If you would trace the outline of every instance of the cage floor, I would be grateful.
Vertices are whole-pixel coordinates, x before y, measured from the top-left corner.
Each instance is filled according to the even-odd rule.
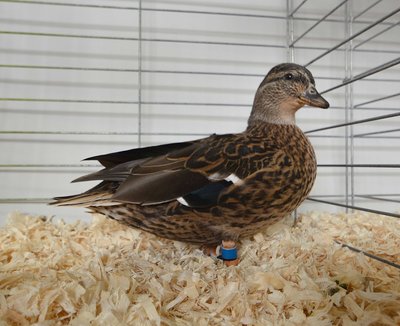
[[[396,262],[400,261],[400,220],[369,214],[333,214],[314,212],[300,217],[295,227],[290,219],[284,220],[266,231],[242,242],[240,249],[241,262],[238,267],[225,267],[221,262],[205,256],[198,247],[161,239],[149,234],[125,227],[96,215],[91,224],[54,222],[44,218],[13,213],[7,226],[0,229],[0,325],[63,325],[305,325],[400,325],[400,284],[399,270],[388,265],[354,252],[335,243],[335,239]]]

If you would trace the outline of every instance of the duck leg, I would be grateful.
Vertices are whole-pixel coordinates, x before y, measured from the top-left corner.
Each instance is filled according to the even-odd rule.
[[[237,250],[235,241],[229,240],[223,240],[222,243],[221,248],[220,250],[221,254],[218,258],[222,259],[223,260],[225,265],[228,266],[236,266],[238,265],[240,260],[238,258],[237,254]]]
[[[235,241],[229,240],[223,240],[221,246],[211,245],[206,245],[202,246],[203,253],[208,256],[215,257],[216,257],[223,260],[225,265],[228,266],[234,266],[238,265],[240,260],[238,259],[237,254],[237,250]]]

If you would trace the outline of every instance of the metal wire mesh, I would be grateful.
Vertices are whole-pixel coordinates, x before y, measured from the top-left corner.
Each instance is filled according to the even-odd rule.
[[[254,85],[265,75],[253,69],[206,65],[200,66],[185,64],[163,68],[156,64],[152,66],[147,63],[159,45],[167,46],[194,47],[216,48],[218,52],[246,51],[247,57],[256,51],[277,51],[279,57],[302,64],[317,72],[316,80],[325,88],[321,91],[332,98],[332,116],[303,122],[306,133],[313,141],[318,155],[327,147],[339,145],[342,154],[319,164],[319,180],[339,183],[338,191],[330,192],[318,185],[310,198],[309,202],[355,210],[371,212],[399,218],[398,207],[400,196],[398,189],[398,154],[400,129],[395,127],[399,123],[400,110],[397,103],[400,83],[400,42],[397,35],[399,25],[400,9],[396,0],[365,1],[345,0],[328,4],[323,13],[311,11],[314,0],[287,0],[284,12],[262,13],[256,10],[220,9],[183,9],[159,5],[153,6],[141,0],[134,2],[121,0],[112,5],[108,4],[71,1],[22,1],[0,0],[0,5],[6,10],[18,5],[18,10],[28,10],[34,6],[44,8],[51,7],[87,10],[92,14],[97,11],[125,12],[134,23],[126,33],[96,31],[91,33],[36,29],[29,30],[4,19],[0,29],[0,36],[7,40],[20,38],[48,39],[57,46],[57,40],[105,41],[111,47],[118,42],[132,45],[132,57],[127,56],[126,66],[108,65],[107,56],[101,65],[51,64],[36,61],[26,62],[9,61],[10,55],[19,51],[3,44],[1,50],[4,55],[0,65],[0,72],[42,72],[46,74],[66,72],[128,74],[135,84],[129,86],[130,96],[92,97],[69,96],[35,95],[3,90],[0,94],[1,111],[15,110],[14,103],[21,112],[39,104],[44,110],[58,110],[58,106],[65,105],[70,109],[74,104],[89,111],[109,106],[111,110],[103,112],[106,117],[112,117],[116,110],[122,118],[133,118],[129,130],[99,130],[95,128],[62,130],[28,128],[29,124],[21,128],[7,128],[8,124],[3,122],[0,134],[2,142],[17,141],[24,142],[25,137],[41,137],[35,141],[40,143],[44,137],[78,137],[76,141],[93,142],[92,138],[98,136],[111,143],[116,142],[120,146],[141,146],[153,142],[167,142],[175,137],[192,138],[209,135],[209,128],[160,130],[145,127],[148,110],[161,107],[164,112],[181,107],[185,113],[232,108],[231,119],[238,115],[246,116],[251,105],[250,99],[246,102],[224,97],[224,101],[217,101],[211,96],[190,96],[174,99],[161,96],[150,96],[149,86],[155,78],[166,78],[184,76],[185,80],[200,78],[242,78]],[[174,32],[164,35],[151,34],[143,27],[149,14],[160,15],[194,16],[205,24],[212,17],[231,24],[243,19],[286,26],[277,39],[266,36],[264,40],[256,37],[243,41],[233,39],[226,33],[216,37],[186,37]],[[85,164],[65,163],[40,160],[32,163],[28,154],[25,160],[10,163],[5,154],[0,163],[0,172],[3,176],[25,173],[80,173],[97,166]],[[4,195],[0,204],[42,204],[48,202],[49,197],[28,195],[21,189],[20,197]],[[54,50],[54,54],[36,50],[37,56],[61,55]],[[373,192],[374,186],[365,186],[382,180],[382,184]],[[372,151],[374,147],[387,148],[385,153]],[[14,80],[4,79],[2,84],[17,84]],[[343,29],[343,34],[335,32],[338,25]],[[335,66],[337,74],[325,69]],[[331,35],[323,34],[330,29]],[[359,249],[343,244],[353,250]],[[27,138],[34,143],[36,138]],[[384,92],[373,92],[381,88]]]

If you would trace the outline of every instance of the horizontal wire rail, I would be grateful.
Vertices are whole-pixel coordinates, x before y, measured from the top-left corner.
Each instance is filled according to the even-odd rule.
[[[396,22],[398,23],[393,23],[392,25],[387,27],[381,31],[362,41],[353,47],[353,50],[356,49],[364,44],[368,43],[368,42],[377,37],[385,33],[391,29],[399,25],[400,23],[400,22]]]
[[[355,197],[357,197],[362,198],[375,200],[389,202],[400,203],[400,200],[391,199],[385,198],[380,197],[371,195],[355,195]]]
[[[314,196],[307,198],[307,200],[321,203],[331,205],[338,206],[371,213],[393,217],[400,218],[400,215],[393,213],[380,210],[366,208],[357,206],[347,205],[336,202],[318,199],[328,197],[330,198],[335,197],[339,197],[341,198],[345,196],[340,195],[336,196],[330,195],[321,195],[319,196]],[[9,204],[13,203],[30,204],[40,204],[52,202],[52,198],[31,198],[4,198],[0,199],[0,204]],[[353,196],[365,199],[389,202],[399,203],[400,200],[389,199],[375,196],[367,195],[355,195]],[[81,173],[86,173],[83,171],[78,171]],[[392,196],[391,194],[386,196]]]
[[[386,194],[364,194],[361,196],[371,196],[380,197],[378,196],[387,197],[400,197],[400,193],[388,193]],[[340,197],[346,197],[346,195],[342,194],[338,195],[340,194],[335,195],[333,194],[328,194],[324,195],[312,195],[313,198],[317,198],[330,197],[334,198],[335,197],[339,198]],[[347,196],[352,196],[351,194]]]
[[[50,198],[0,198],[0,204],[47,204],[51,202],[53,200]]]
[[[328,126],[307,131],[304,133],[306,134],[333,129],[334,129],[347,126],[355,125],[369,122],[387,119],[395,117],[400,116],[400,112],[396,112],[398,113],[395,113],[384,115],[358,120],[352,121],[350,122],[333,125]]]
[[[347,197],[357,197],[363,199],[369,199],[389,202],[400,203],[400,194],[350,194]],[[311,195],[311,197],[316,199],[331,198],[338,198],[344,200],[345,200],[347,195],[335,195],[327,194],[325,195]],[[389,197],[399,197],[399,199],[387,198]]]
[[[76,135],[99,136],[137,136],[139,132],[133,132],[95,131],[67,131],[33,130],[0,130],[0,135],[11,135],[15,134],[22,135]],[[145,136],[197,136],[195,137],[209,136],[210,133],[170,132],[142,132],[141,134]],[[389,130],[384,130],[353,135],[354,138],[400,138],[400,136],[384,137],[379,136],[375,137],[370,136],[400,131],[400,129],[391,129]],[[358,120],[360,121],[356,121],[312,130],[310,130],[305,133],[310,133],[320,131],[352,125],[360,123],[364,123],[369,121]],[[308,137],[331,138],[343,138],[346,136],[334,135],[311,135]],[[385,119],[381,117],[377,117],[375,118],[371,118],[370,121]],[[400,113],[396,114],[397,117]]]
[[[74,99],[40,98],[22,98],[0,98],[0,101],[7,102],[37,102],[60,103],[82,103],[111,104],[138,104],[140,103],[144,105],[167,105],[190,106],[210,106],[233,107],[251,107],[253,104],[239,103],[232,103],[210,102],[191,102],[161,101],[143,101],[111,100],[102,100],[80,99]],[[365,110],[391,110],[396,111],[400,110],[400,108],[387,108],[384,107],[380,108],[365,108]],[[382,100],[397,96],[400,94],[395,94],[378,100]],[[342,107],[336,107],[336,109],[345,109]],[[360,109],[359,106],[353,108],[356,109]]]
[[[208,15],[227,16],[240,17],[253,18],[286,20],[289,17],[285,15],[271,15],[248,13],[223,12],[219,11],[192,10],[160,8],[149,8],[143,7],[139,10],[146,11],[175,13]],[[6,3],[40,5],[57,6],[61,6],[83,8],[105,9],[126,10],[133,10],[138,11],[139,7],[127,6],[96,5],[94,4],[80,4],[64,2],[39,1],[15,0],[0,0],[0,2]],[[312,21],[318,21],[319,18],[294,16],[294,13],[308,0],[303,0],[303,3],[295,9],[290,16],[295,20]],[[371,20],[354,20],[354,23],[365,24],[371,23]],[[343,20],[339,19],[327,19],[324,21],[330,22],[343,23]],[[361,13],[363,14],[373,7],[371,6]],[[393,23],[387,22],[383,22],[383,24],[391,25]]]
[[[142,100],[141,104],[148,105],[157,105],[166,106],[170,105],[183,106],[217,106],[226,107],[230,106],[235,107],[243,107],[245,108],[253,106],[250,104],[244,104],[216,103],[211,103],[189,102],[175,102],[147,101],[143,102]],[[353,108],[353,110],[372,111],[400,111],[400,107],[398,108],[385,107],[380,107]],[[8,100],[12,101],[23,102],[29,102],[31,99],[15,98],[0,98],[0,102],[1,101],[7,102]],[[34,99],[35,102],[63,102],[63,100],[51,99],[48,100],[44,99]],[[111,103],[112,104],[137,104],[140,102],[121,102],[115,101]],[[331,105],[330,109],[339,110],[344,110],[346,107],[332,106]],[[21,109],[16,108],[12,109],[3,107],[4,108],[0,107],[0,111],[3,110],[16,110],[16,112]],[[64,110],[58,107],[54,107],[48,110]],[[108,101],[101,101],[97,104],[109,104]],[[65,100],[66,103],[71,102],[73,103],[77,101],[73,100]],[[82,102],[85,103],[94,103],[90,100]],[[38,109],[32,109],[32,113],[33,112]],[[321,137],[325,137],[325,135],[321,135]],[[21,110],[27,110],[26,108]],[[93,114],[97,114],[94,111]]]
[[[345,39],[334,46],[327,50],[310,61],[303,66],[308,66],[319,60],[342,46],[351,41],[357,37],[363,34],[374,27],[378,25],[384,21],[400,12],[400,8],[398,8],[377,20],[373,23],[367,26],[356,33]]]
[[[397,93],[389,95],[374,99],[375,100],[364,101],[366,102],[359,103],[353,106],[356,108],[363,106],[380,101],[388,99],[395,97],[400,96],[400,92]]]
[[[339,80],[344,82],[329,89],[324,90],[321,94],[326,93],[332,90],[343,86],[354,81],[362,79],[363,81],[378,82],[400,82],[400,79],[390,78],[365,78],[367,77],[397,64],[399,59],[395,59],[385,64],[385,67],[381,66],[369,70],[350,79],[343,80],[342,78],[332,76],[314,76],[315,79],[320,80]],[[65,70],[88,71],[115,72],[138,73],[139,69],[96,67],[85,67],[63,66],[24,65],[13,64],[0,64],[0,68],[17,69],[28,69],[51,70]],[[261,78],[265,77],[265,74],[228,72],[202,71],[178,70],[143,69],[142,68],[141,73],[162,74],[181,74],[198,75],[227,76],[250,77],[254,77]]]
[[[51,37],[71,38],[94,39],[108,40],[127,41],[139,41],[139,37],[129,37],[113,36],[95,35],[73,34],[55,33],[33,32],[12,31],[0,30],[0,34],[9,35],[23,35],[28,36]],[[140,41],[143,42],[152,42],[161,43],[161,42],[170,43],[199,44],[206,45],[239,46],[253,47],[274,48],[280,48],[285,50],[286,46],[278,44],[270,44],[250,43],[228,42],[216,41],[194,40],[165,39],[153,38],[141,38]]]
[[[52,199],[47,197],[39,198],[24,198],[20,197],[18,198],[6,198],[0,199],[0,204],[19,203],[49,203]],[[383,197],[400,197],[400,194],[361,194],[359,195],[354,195],[355,197],[359,197],[361,198],[379,200],[393,202],[400,202],[400,200],[388,199]],[[311,197],[317,199],[322,198],[344,198],[346,195],[314,195]],[[96,168],[101,167],[100,165],[94,165],[90,168]],[[70,166],[72,165],[68,165],[68,167]]]
[[[305,31],[299,36],[289,44],[289,47],[292,47],[305,36],[311,31],[317,27],[318,25],[324,21],[326,21],[327,17],[328,17],[336,11],[345,4],[348,0],[344,0],[340,3],[325,15],[317,21],[312,25]]]
[[[151,38],[141,38],[141,42],[173,43],[205,45],[228,46],[254,47],[269,48],[275,48],[286,49],[288,46],[281,44],[272,44],[250,43],[228,42],[216,41],[194,40],[165,39]],[[122,37],[116,36],[94,35],[75,34],[55,33],[32,32],[0,30],[0,34],[9,35],[22,35],[27,36],[50,37],[71,38],[94,39],[123,41],[139,41],[139,37]],[[398,52],[394,50],[379,49],[357,49],[353,52],[360,52],[397,54]],[[297,46],[296,49],[313,50],[326,50],[327,48],[323,47],[301,46]],[[337,49],[341,52],[345,50]]]
[[[40,131],[18,130],[2,130],[0,134],[25,134],[48,135],[123,135],[125,136],[138,135],[138,132],[108,132],[86,131]],[[375,121],[387,119],[400,116],[400,112],[384,115],[338,124],[306,131],[305,134],[309,134],[322,131],[343,127]],[[155,135],[173,136],[175,135],[190,136],[205,136],[209,134],[205,133],[187,133],[151,132],[145,133],[141,133],[148,136]],[[400,129],[390,129],[392,130],[387,130],[357,134],[354,135],[355,138],[400,131]],[[232,104],[204,103],[198,103],[195,105],[228,106],[249,106],[251,105]],[[154,104],[157,102],[142,102],[142,104]],[[324,137],[339,137],[335,135],[328,135]],[[180,103],[184,105],[190,105],[187,103]],[[93,103],[99,103],[99,101],[93,101]],[[105,101],[101,101],[101,103],[108,103]],[[194,106],[194,103],[189,104]],[[50,100],[44,100],[45,102]],[[127,103],[131,104],[133,103],[129,102]],[[177,102],[172,104],[178,104]]]
[[[355,138],[366,139],[399,139],[400,137],[400,135],[396,136],[373,136],[375,135],[370,136],[366,135],[368,136],[353,137]],[[343,138],[341,139],[346,138],[346,136],[332,135],[314,135],[312,134],[307,137],[312,138],[327,138],[325,139],[334,138],[339,138],[337,139]],[[386,132],[381,132],[384,133]]]
[[[150,8],[142,7],[140,10],[143,11],[169,12],[170,13],[197,14],[216,15],[223,16],[244,17],[248,18],[277,19],[285,20],[286,16],[245,13],[224,12],[218,11],[190,10],[173,9],[161,8]],[[15,0],[0,0],[0,2],[16,3],[38,5],[61,6],[69,7],[88,8],[104,9],[125,10],[130,10],[139,11],[139,9],[139,7],[127,6],[114,6],[108,5],[86,4],[80,4],[64,2],[31,1]]]
[[[367,12],[371,9],[376,6],[384,0],[377,0],[376,2],[367,7],[363,10],[353,17],[353,22],[357,21],[358,18]]]
[[[201,102],[187,102],[165,101],[140,101],[104,100],[76,99],[65,99],[37,98],[17,98],[0,98],[0,101],[21,102],[42,102],[65,103],[85,103],[108,104],[133,104],[154,105],[172,105],[195,106],[212,106],[235,107],[251,107],[253,104],[239,103],[235,103]],[[354,106],[355,110],[359,108],[363,105],[370,104],[379,101],[384,100],[395,97],[400,95],[400,93],[390,95]],[[397,108],[378,108],[384,110],[400,110]],[[369,108],[375,110],[376,108]]]
[[[128,101],[106,100],[88,100],[66,99],[57,99],[35,98],[0,98],[0,101],[32,102],[69,103],[84,103],[107,104],[139,104],[139,101]],[[164,101],[141,101],[140,103],[143,105],[167,105],[190,106],[206,106],[239,107],[251,107],[251,104],[227,103],[198,102],[186,102]]]
[[[327,89],[321,92],[321,94],[324,94],[332,91],[336,89],[352,83],[359,80],[369,80],[365,78],[385,70],[394,66],[400,64],[400,57],[399,57],[376,67],[370,69],[353,77],[348,79],[344,79],[342,83],[340,84]],[[363,104],[359,104],[353,107],[358,107],[362,105]]]
[[[383,258],[375,255],[368,252],[354,247],[336,240],[334,240],[335,242],[343,247],[350,249],[352,251],[359,253],[361,253],[368,257],[378,261],[399,269],[400,269],[400,264],[398,264],[389,260]]]
[[[365,133],[357,134],[353,135],[356,137],[361,137],[370,138],[366,136],[378,135],[386,133],[399,132],[400,130],[398,127],[397,129],[393,129],[378,131]]]
[[[97,168],[102,166],[99,164],[0,164],[0,168]]]
[[[139,132],[124,132],[90,131],[39,131],[17,130],[0,130],[0,135],[69,135],[73,136],[76,135],[99,136],[137,136]],[[141,132],[141,135],[146,136],[189,136],[198,137],[209,136],[211,133],[199,133],[181,132],[183,133],[175,132]],[[400,138],[400,135],[396,136],[375,136],[378,135],[394,132],[399,132],[400,129],[393,129],[387,130],[360,134],[356,134],[352,137],[357,138],[364,138],[387,139],[395,139]],[[309,137],[316,138],[345,138],[345,136],[337,135],[309,135]]]
[[[319,164],[316,166],[321,167],[330,167],[341,168],[346,167],[365,168],[400,168],[400,164]]]
[[[117,72],[138,73],[139,69],[116,68],[98,67],[82,67],[60,66],[52,66],[30,65],[14,65],[0,64],[0,68],[25,69],[32,69],[55,70],[71,70],[96,71],[113,72]],[[201,75],[207,75],[228,76],[251,77],[264,77],[264,74],[247,73],[225,72],[201,71],[173,70],[147,69],[141,69],[140,72],[143,73],[166,74],[178,74]],[[324,79],[339,79],[341,78],[329,77],[318,77]],[[400,82],[400,78],[398,81]]]
[[[363,207],[356,206],[343,204],[341,203],[319,199],[312,197],[308,197],[307,200],[321,203],[331,205],[347,208],[355,210],[363,211],[367,212],[372,213],[389,216],[391,217],[400,218],[400,214],[393,213],[379,210],[371,209]]]
[[[71,167],[75,168],[86,168],[99,167],[102,165],[84,164],[0,164],[0,169],[3,168],[67,168]],[[393,169],[400,168],[400,164],[318,164],[317,167],[332,167],[341,168],[345,167],[366,168],[378,168]]]
[[[139,132],[108,132],[86,131],[30,131],[24,130],[20,131],[16,130],[12,130],[8,131],[0,131],[0,134],[16,134],[25,135],[23,134],[30,135],[92,135],[94,136],[99,135],[103,135],[110,136],[108,135],[123,136],[137,136]],[[167,132],[141,132],[142,135],[147,136],[197,136],[195,137],[203,136],[207,136],[211,134],[207,133],[189,133]]]
[[[373,194],[358,194],[354,196],[365,197],[374,197],[378,198],[391,197],[399,197],[400,199],[400,193],[384,193],[386,194],[379,193],[381,194],[375,193],[371,193]],[[314,194],[309,197],[311,197],[316,199],[325,198],[344,198],[347,196],[344,194]],[[101,165],[83,165],[83,168],[97,168],[102,167]],[[78,166],[78,164],[66,164],[67,167],[74,166]],[[349,194],[348,196],[349,198],[353,195]]]

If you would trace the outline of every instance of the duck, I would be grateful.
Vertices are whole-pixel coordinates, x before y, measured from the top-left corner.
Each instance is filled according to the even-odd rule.
[[[53,205],[86,207],[90,212],[100,214],[131,227],[140,229],[163,238],[200,245],[206,254],[218,256],[227,266],[238,265],[240,261],[237,248],[240,239],[251,236],[267,228],[294,211],[306,199],[315,181],[317,168],[315,153],[309,140],[296,124],[295,115],[300,108],[307,106],[326,109],[330,104],[317,92],[314,79],[309,69],[294,63],[283,63],[271,68],[256,91],[246,130],[240,133],[214,134],[202,139],[138,148],[90,157],[84,160],[96,160],[103,166],[101,170],[78,178],[71,182],[100,181],[96,186],[80,194],[54,198]]]

